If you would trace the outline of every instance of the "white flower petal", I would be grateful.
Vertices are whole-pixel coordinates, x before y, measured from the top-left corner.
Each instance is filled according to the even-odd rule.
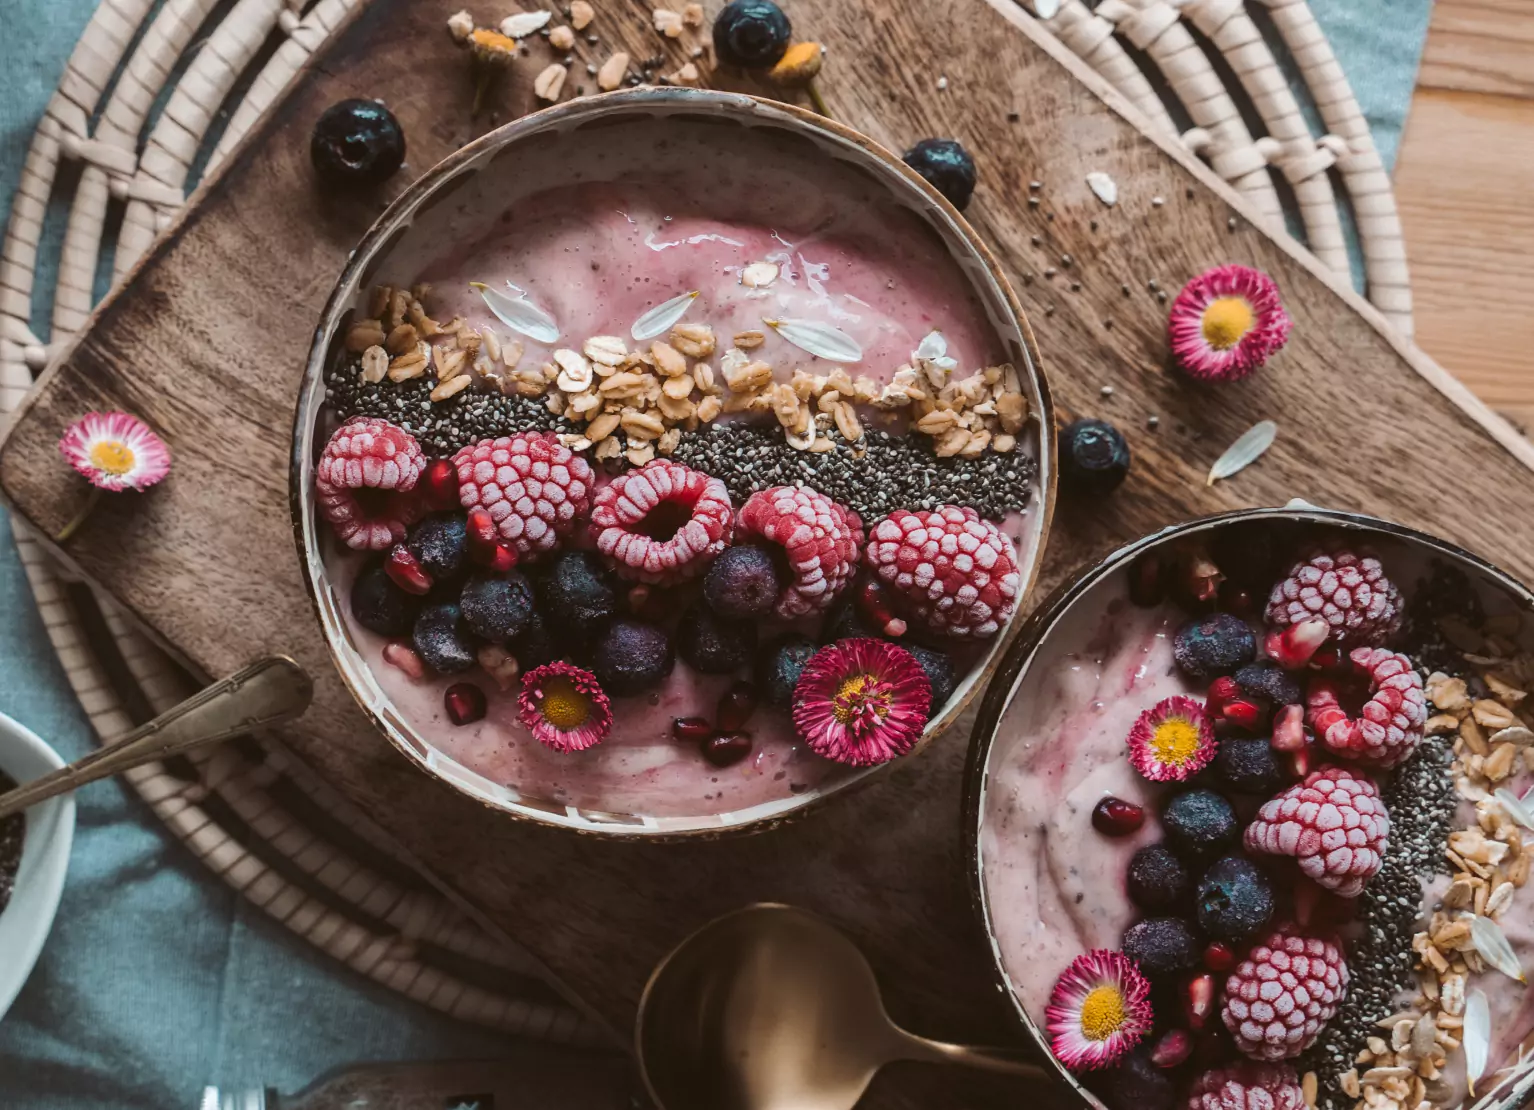
[[[1229,447],[1212,466],[1205,486],[1212,486],[1215,481],[1231,477],[1254,462],[1269,449],[1276,438],[1278,427],[1272,420],[1264,420],[1252,426]]]
[[[471,287],[479,292],[487,305],[500,321],[515,332],[541,343],[553,343],[559,339],[560,333],[557,323],[550,315],[535,304],[520,290],[508,281],[507,285],[518,293],[518,297],[511,297],[482,283],[471,282]]]
[[[681,320],[699,294],[697,290],[680,294],[645,312],[632,324],[630,331],[631,337],[637,341],[652,339],[666,332]]]
[[[783,339],[817,357],[840,363],[855,363],[862,359],[862,348],[851,336],[829,325],[813,321],[785,319],[765,319],[765,323],[776,331]]]

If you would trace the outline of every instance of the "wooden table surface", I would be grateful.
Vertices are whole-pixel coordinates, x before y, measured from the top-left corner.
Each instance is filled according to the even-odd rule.
[[[1437,0],[1415,93],[1393,178],[1405,231],[1414,298],[1417,343],[1484,400],[1527,432],[1534,431],[1534,236],[1534,4],[1529,0]]]

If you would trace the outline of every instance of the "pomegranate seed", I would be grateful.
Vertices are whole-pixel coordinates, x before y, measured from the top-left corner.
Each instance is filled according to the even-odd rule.
[[[493,572],[503,573],[512,569],[517,565],[519,558],[515,548],[500,542],[487,546],[470,542],[468,550],[471,561]]]
[[[1211,974],[1205,973],[1192,977],[1187,986],[1185,1001],[1186,1014],[1190,1027],[1196,1031],[1203,1028],[1213,1008],[1215,991],[1215,980]]]
[[[477,658],[480,665],[490,676],[502,692],[510,690],[517,681],[520,674],[519,662],[503,647],[495,644],[487,644],[478,649]]]
[[[445,458],[438,458],[429,463],[418,483],[418,488],[427,506],[434,511],[454,510],[460,508],[459,484],[455,469],[451,461]]]
[[[448,687],[444,695],[444,706],[449,717],[455,725],[461,726],[481,720],[486,714],[487,704],[484,692],[475,683],[463,682]]]
[[[1193,1038],[1187,1031],[1179,1029],[1171,1029],[1159,1039],[1151,1050],[1150,1057],[1153,1064],[1160,1068],[1174,1068],[1186,1061],[1193,1051],[1195,1043]]]
[[[1289,763],[1292,776],[1298,779],[1304,779],[1313,768],[1314,763],[1311,746],[1307,745],[1299,750],[1289,753]]]
[[[1132,563],[1128,571],[1129,581],[1129,597],[1132,603],[1139,607],[1150,608],[1160,604],[1165,595],[1161,560],[1156,554],[1148,553],[1140,556]]]
[[[426,670],[423,660],[405,640],[393,640],[386,644],[382,652],[383,659],[409,676],[412,680],[419,680],[425,677]]]
[[[859,587],[856,597],[857,607],[860,613],[887,636],[898,637],[904,634],[907,629],[907,623],[895,616],[893,604],[889,592],[882,582],[875,578],[866,578]]]
[[[398,587],[408,593],[416,595],[424,595],[432,588],[433,579],[404,544],[397,544],[390,552],[384,568],[387,575]]]
[[[753,744],[751,735],[746,732],[724,732],[714,735],[703,743],[703,754],[710,763],[718,767],[727,767],[735,764],[746,758],[752,750]]]
[[[1204,953],[1203,960],[1205,967],[1213,972],[1226,972],[1234,967],[1236,962],[1234,950],[1224,942],[1214,941],[1207,945]]]
[[[1145,811],[1141,806],[1115,797],[1106,797],[1099,802],[1092,812],[1092,823],[1095,829],[1106,836],[1119,837],[1131,835],[1143,826],[1145,818]]]
[[[467,515],[466,525],[467,537],[471,545],[479,545],[485,547],[493,546],[499,542],[499,534],[494,521],[489,512],[482,508],[473,508]]]
[[[701,743],[709,739],[714,733],[713,727],[709,721],[701,717],[694,717],[675,718],[672,727],[673,737],[678,741],[690,743]]]
[[[1281,631],[1269,632],[1265,639],[1264,648],[1266,655],[1286,669],[1299,669],[1305,667],[1317,653],[1328,636],[1330,627],[1325,619],[1320,617],[1310,617]]]
[[[716,709],[717,727],[723,732],[736,732],[743,728],[758,706],[760,700],[758,691],[751,683],[741,681],[735,683],[721,695]]]
[[[1307,746],[1304,731],[1304,708],[1299,705],[1288,705],[1281,708],[1275,716],[1271,745],[1274,750],[1288,752],[1299,752]]]
[[[1320,648],[1310,660],[1309,667],[1316,670],[1329,670],[1338,668],[1342,661],[1342,653],[1340,648],[1334,644],[1327,644]]]
[[[1239,687],[1233,677],[1223,676],[1213,680],[1206,695],[1206,712],[1211,716],[1217,718],[1222,717],[1225,705],[1241,696]]]
[[[1264,714],[1261,708],[1253,702],[1243,698],[1238,698],[1225,704],[1222,711],[1222,718],[1239,728],[1250,731],[1259,728]]]
[[[1247,588],[1236,586],[1229,580],[1222,584],[1219,594],[1219,602],[1220,608],[1235,615],[1247,618],[1255,616],[1258,608],[1254,596]]]

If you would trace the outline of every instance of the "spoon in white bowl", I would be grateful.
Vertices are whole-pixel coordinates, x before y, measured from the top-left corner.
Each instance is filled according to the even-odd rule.
[[[304,670],[289,657],[268,656],[211,685],[126,735],[55,771],[0,795],[0,819],[86,784],[158,760],[296,718],[307,709],[313,697],[313,682]]]

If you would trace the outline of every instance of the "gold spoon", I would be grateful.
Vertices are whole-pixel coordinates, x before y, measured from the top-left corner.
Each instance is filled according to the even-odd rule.
[[[298,664],[284,656],[268,656],[211,685],[142,726],[75,761],[40,778],[18,786],[0,796],[0,819],[41,802],[110,775],[297,717],[309,707],[313,692],[312,680]]]
[[[1017,1050],[949,1045],[916,1036],[897,1027],[886,1014],[871,967],[853,943],[834,927],[808,912],[784,905],[758,904],[721,917],[684,940],[654,971],[641,999],[635,1037],[642,1076],[650,1097],[664,1110],[851,1110],[882,1065],[897,1060],[955,1063],[1037,1080],[1049,1075]]]

